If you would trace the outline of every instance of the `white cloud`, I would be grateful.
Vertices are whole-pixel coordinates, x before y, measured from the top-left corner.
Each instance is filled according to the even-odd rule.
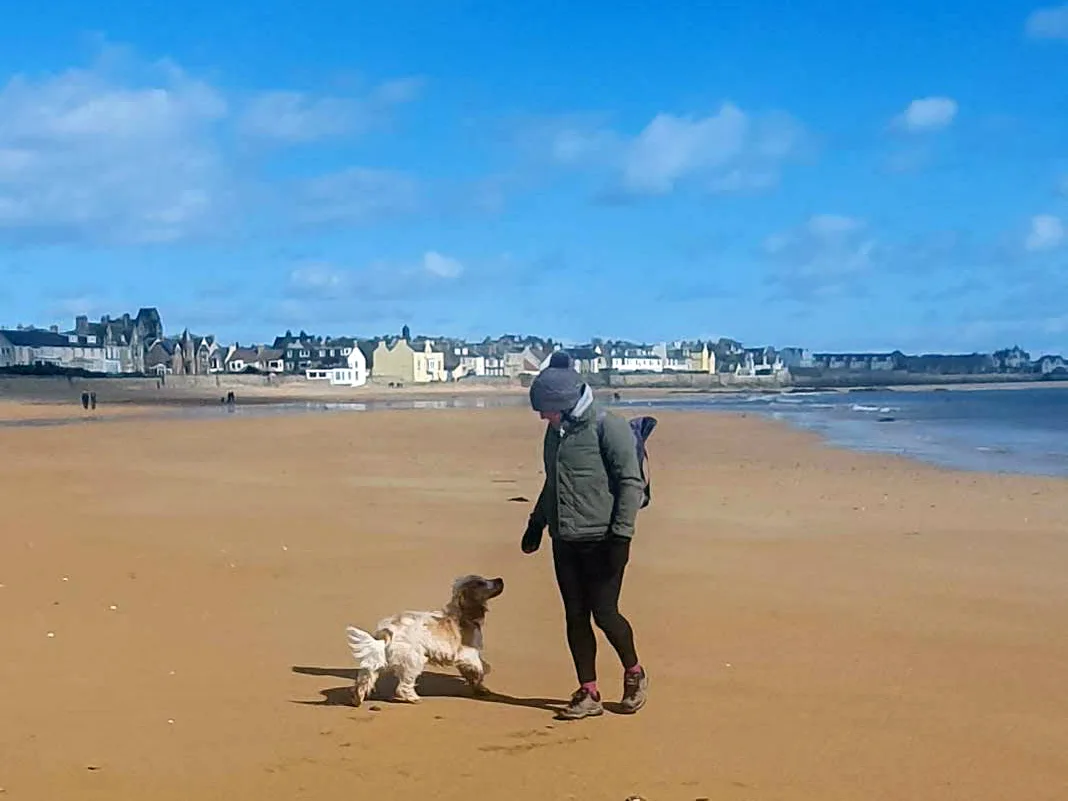
[[[296,262],[288,273],[287,294],[292,299],[305,299],[321,301],[352,300],[368,301],[397,300],[418,296],[442,287],[443,282],[457,282],[466,271],[462,261],[430,249],[418,260],[402,261],[376,260],[359,269],[350,269],[325,259],[309,259]]]
[[[623,166],[623,180],[628,189],[645,194],[663,194],[671,191],[680,178],[702,168],[721,165],[737,158],[746,146],[749,123],[747,116],[735,106],[727,104],[716,114],[700,119],[678,117],[668,114],[658,114],[628,146]]]
[[[830,240],[847,236],[864,228],[865,224],[861,221],[847,216],[832,214],[819,214],[810,218],[805,226],[810,234],[823,240]]]
[[[210,137],[212,127],[228,113],[227,101],[215,90],[165,61],[150,65],[148,85],[115,82],[102,70],[73,70],[37,78],[17,75],[0,88],[0,236],[13,239],[121,243],[171,242],[208,228],[225,197],[225,170]]]
[[[243,111],[239,126],[240,130],[245,136],[287,144],[305,143],[328,138],[362,133],[385,121],[397,105],[410,102],[417,97],[420,82],[414,79],[386,82],[365,98],[317,96],[295,91],[269,91],[254,97]]]
[[[1025,29],[1028,36],[1035,39],[1047,39],[1068,41],[1068,3],[1064,5],[1040,8],[1032,12],[1026,20]]]
[[[945,97],[927,97],[912,101],[906,109],[895,118],[895,124],[911,132],[923,132],[940,130],[950,126],[958,114],[958,105],[955,100]]]
[[[802,127],[786,114],[753,115],[727,101],[714,113],[703,117],[658,113],[637,134],[630,136],[605,128],[585,129],[568,125],[551,133],[547,148],[554,161],[564,166],[608,170],[616,191],[629,195],[664,195],[675,191],[683,182],[696,181],[709,190],[723,192],[765,188],[776,183],[782,163],[799,153],[803,137]]]
[[[336,293],[346,285],[348,276],[346,272],[327,262],[316,261],[302,262],[290,272],[289,281],[291,286],[301,292],[318,295],[331,295]]]
[[[290,143],[307,142],[329,137],[343,135],[362,127],[361,111],[358,102],[343,98],[315,98],[299,92],[287,91],[265,92],[252,100],[244,112],[240,126],[241,132],[248,136]]]
[[[297,189],[298,218],[306,224],[356,224],[393,217],[413,212],[418,207],[418,185],[415,179],[403,172],[357,167],[304,181]]]
[[[463,265],[457,259],[445,256],[435,251],[428,251],[423,258],[423,266],[425,271],[430,274],[437,277],[449,279],[458,277],[463,271]]]
[[[772,235],[764,241],[763,253],[779,266],[773,278],[790,296],[799,297],[830,294],[844,290],[858,277],[868,272],[874,265],[877,249],[876,241],[868,232],[866,223],[855,218],[836,214],[819,214],[811,217],[799,227]]]
[[[263,139],[282,145],[356,133],[387,120],[392,109],[415,98],[422,83],[416,79],[392,80],[364,92],[361,97],[323,97],[297,92],[271,91],[237,100],[167,60],[145,63],[107,45],[89,66],[55,73],[16,75],[0,83],[0,242],[124,245],[164,244],[224,234],[249,222],[254,199],[270,195],[270,187],[255,189],[252,175],[243,172],[242,151],[231,146],[235,135]],[[412,205],[413,184],[383,171],[355,170],[314,181],[281,197],[280,215],[299,216],[291,207],[301,199],[311,202],[314,217],[365,218]]]
[[[1045,214],[1032,217],[1029,230],[1025,238],[1024,245],[1025,249],[1032,252],[1039,252],[1052,250],[1058,248],[1065,242],[1066,234],[1065,226],[1061,219],[1053,215]]]
[[[600,130],[589,132],[570,129],[565,129],[557,132],[552,138],[550,146],[552,159],[564,165],[581,165],[603,157],[618,149],[620,142],[613,132]]]

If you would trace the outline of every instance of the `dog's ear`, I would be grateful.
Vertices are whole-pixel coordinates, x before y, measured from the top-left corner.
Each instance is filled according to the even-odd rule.
[[[484,582],[479,576],[467,576],[463,581],[458,581],[454,593],[454,603],[462,618],[469,620],[480,620],[486,615],[485,597],[483,592]]]
[[[471,588],[478,582],[478,577],[469,574],[458,577],[454,581],[452,587],[452,596],[454,600],[459,600],[461,593],[470,592]]]

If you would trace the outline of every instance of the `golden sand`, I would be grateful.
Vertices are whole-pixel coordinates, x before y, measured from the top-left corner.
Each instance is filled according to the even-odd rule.
[[[773,799],[822,801],[1064,799],[1068,784],[1068,485],[1066,481],[953,473],[891,458],[845,453],[761,420],[706,413],[662,413],[652,443],[654,503],[642,513],[622,601],[651,677],[650,704],[639,714],[560,724],[550,710],[569,695],[574,682],[547,548],[528,558],[517,548],[530,504],[539,487],[540,424],[528,411],[500,409],[479,411],[402,411],[185,421],[136,420],[45,428],[0,427],[3,534],[0,540],[0,787],[9,799],[150,800],[559,799]],[[507,590],[491,609],[486,635],[492,700],[472,700],[455,677],[426,676],[421,706],[346,707],[352,675],[343,629],[399,610],[439,606],[454,576],[471,571],[504,576]],[[611,701],[619,694],[618,664],[601,638],[601,686]]]

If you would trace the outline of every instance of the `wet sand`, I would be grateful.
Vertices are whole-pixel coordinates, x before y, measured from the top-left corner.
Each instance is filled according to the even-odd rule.
[[[652,679],[650,705],[639,714],[564,724],[551,719],[574,685],[548,551],[525,557],[517,548],[530,503],[539,489],[540,424],[521,408],[226,417],[213,420],[124,420],[112,424],[0,429],[4,532],[0,542],[0,787],[10,799],[471,799],[696,799],[1029,799],[1062,799],[1068,782],[1068,698],[1062,687],[1068,659],[1068,481],[954,473],[897,459],[832,450],[811,437],[758,419],[698,412],[664,412],[651,444],[655,501],[642,514],[623,599]],[[452,675],[427,675],[419,707],[380,703],[378,711],[347,706],[352,675],[343,626],[370,623],[398,609],[439,606],[454,575],[471,571],[504,576],[508,588],[490,612],[486,639],[494,698],[474,701]],[[610,701],[619,695],[618,666],[601,638],[602,685]]]

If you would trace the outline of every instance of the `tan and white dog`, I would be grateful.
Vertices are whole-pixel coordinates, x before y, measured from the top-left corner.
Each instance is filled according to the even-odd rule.
[[[503,578],[487,579],[477,575],[467,575],[454,580],[450,601],[442,609],[433,611],[405,611],[379,621],[373,634],[353,626],[346,627],[347,640],[358,667],[354,690],[354,704],[359,707],[375,687],[381,673],[393,673],[398,679],[396,699],[414,704],[420,700],[415,688],[416,681],[428,665],[457,668],[476,693],[483,691],[483,680],[489,672],[489,665],[482,660],[483,636],[482,629],[488,609],[488,602],[504,591]]]

